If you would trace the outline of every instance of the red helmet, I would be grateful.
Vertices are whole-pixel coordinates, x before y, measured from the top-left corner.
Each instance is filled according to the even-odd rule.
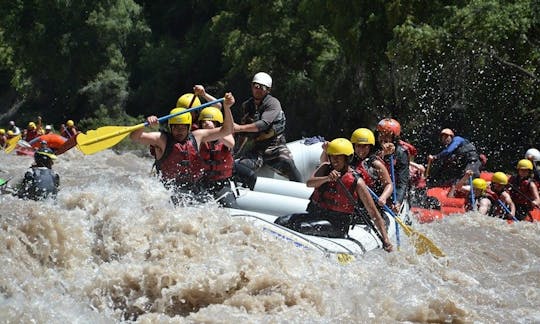
[[[399,136],[401,131],[401,127],[399,123],[399,122],[394,119],[390,118],[385,118],[380,121],[377,126],[377,130],[380,132],[389,132],[393,134],[395,136]]]

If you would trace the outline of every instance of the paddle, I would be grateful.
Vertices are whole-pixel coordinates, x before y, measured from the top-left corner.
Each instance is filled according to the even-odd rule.
[[[533,208],[539,208],[540,210],[540,207],[533,204],[533,200],[524,193],[517,188],[512,184],[509,182],[508,184],[512,189],[514,191],[520,195],[528,200],[532,204]]]
[[[357,211],[357,213],[368,226],[375,232],[377,236],[384,245],[384,241],[382,236],[370,219],[363,213],[361,211],[360,207],[358,203],[354,198],[347,187],[345,185],[339,177],[337,181],[346,193],[349,200],[355,207]]]
[[[147,122],[132,126],[107,126],[101,127],[95,130],[89,130],[86,134],[82,133],[77,135],[77,146],[83,153],[89,155],[104,150],[113,146],[122,140],[131,132],[149,125]],[[224,97],[216,100],[208,102],[197,107],[187,109],[177,113],[164,116],[159,118],[158,121],[161,122],[165,121],[173,117],[203,108],[224,101]]]
[[[430,170],[433,160],[428,160],[427,166],[425,171],[424,175],[426,179],[429,177]]]
[[[477,211],[476,205],[475,202],[476,201],[475,196],[473,184],[473,179],[471,175],[469,178],[470,195],[470,199],[471,207],[473,211]]]
[[[394,154],[390,155],[390,164],[391,174],[392,188],[393,202],[395,206],[397,203],[397,199],[396,184],[395,177],[394,158]],[[400,242],[399,227],[397,223],[395,224],[396,232],[396,239],[398,250],[400,246]]]
[[[517,222],[519,221],[516,217],[511,214],[511,212],[504,202],[500,199],[497,200],[497,201],[499,204],[507,214],[508,216],[509,214],[512,218],[512,220]]]
[[[7,145],[5,149],[4,149],[6,154],[8,154],[15,149],[19,140],[21,140],[22,136],[21,134],[18,135],[6,140]]]
[[[421,233],[413,229],[405,224],[388,206],[384,205],[384,209],[396,220],[402,228],[407,236],[416,238],[413,241],[417,254],[423,254],[429,251],[431,253],[436,257],[443,257],[445,256],[444,252],[434,244],[431,240]],[[374,199],[378,200],[379,198],[368,186],[367,188]]]

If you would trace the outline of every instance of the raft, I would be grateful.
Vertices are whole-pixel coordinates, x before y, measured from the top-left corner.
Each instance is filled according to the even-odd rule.
[[[381,248],[383,245],[375,232],[367,225],[357,224],[349,230],[349,238],[333,238],[304,234],[273,223],[278,216],[269,214],[242,209],[229,209],[231,217],[247,220],[266,233],[276,238],[291,242],[294,246],[319,251],[326,255],[338,255],[339,258],[344,255],[361,255],[367,252]],[[390,221],[387,230],[389,238],[394,245],[396,241],[395,222],[391,216],[388,216]]]
[[[64,144],[67,140],[68,139],[60,135],[53,133],[48,133],[50,134],[45,134],[37,137],[28,142],[33,148],[38,149],[40,146],[41,141],[46,141],[48,147],[54,150],[56,150],[63,146]]]

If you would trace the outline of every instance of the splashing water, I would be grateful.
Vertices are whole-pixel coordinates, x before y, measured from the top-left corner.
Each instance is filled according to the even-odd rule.
[[[514,225],[472,213],[448,217],[439,222],[414,226],[444,250],[449,257],[437,260],[428,255],[417,256],[405,238],[400,251],[389,254],[379,250],[358,258],[348,265],[343,265],[314,251],[300,249],[266,234],[248,222],[231,218],[225,210],[210,202],[204,206],[176,208],[171,205],[168,193],[157,180],[149,175],[151,160],[130,154],[118,155],[109,150],[87,157],[74,150],[59,157],[54,169],[61,175],[61,187],[57,201],[23,201],[9,195],[0,195],[0,211],[2,263],[0,281],[0,317],[6,322],[66,323],[71,322],[108,323],[112,321],[161,322],[240,322],[249,323],[272,322],[320,323],[401,322],[515,322],[528,323],[540,321],[540,251],[539,224],[522,222]],[[15,185],[32,161],[29,157],[1,154],[2,178],[15,177],[10,183]]]

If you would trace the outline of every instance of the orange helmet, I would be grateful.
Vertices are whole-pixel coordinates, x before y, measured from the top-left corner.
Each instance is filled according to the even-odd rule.
[[[390,118],[385,118],[378,122],[377,129],[380,132],[389,132],[393,134],[395,136],[399,136],[401,131],[401,127],[399,123],[399,122],[394,119]]]

